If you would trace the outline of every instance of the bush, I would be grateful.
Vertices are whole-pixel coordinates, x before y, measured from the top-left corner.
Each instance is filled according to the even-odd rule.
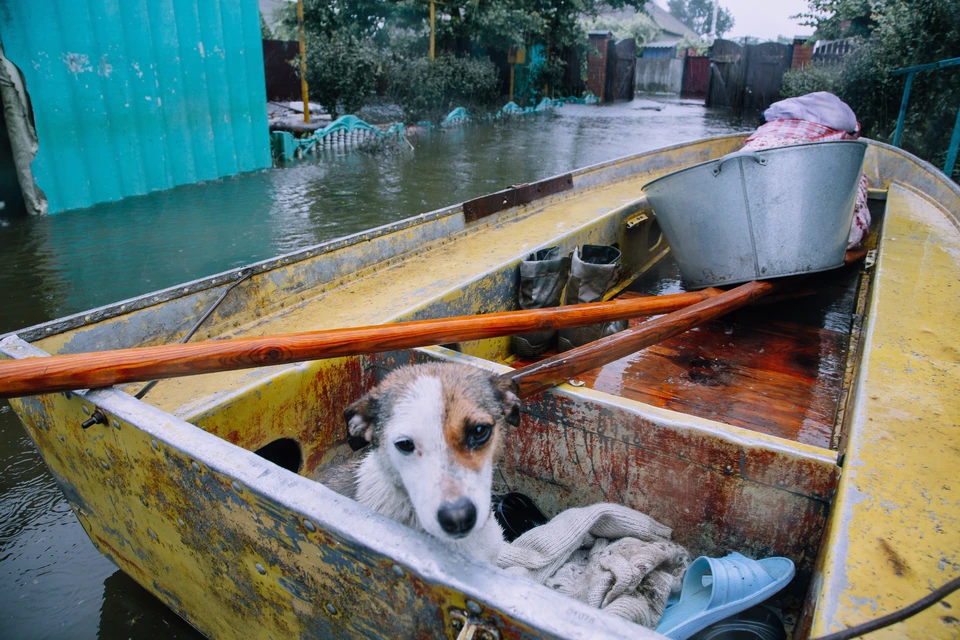
[[[408,122],[424,120],[438,121],[455,108],[462,106],[472,111],[485,110],[495,104],[499,96],[499,77],[497,67],[487,59],[441,57],[433,61],[426,58],[394,61],[388,73],[388,96],[401,107]]]
[[[598,30],[607,30],[612,32],[617,40],[632,38],[636,39],[637,53],[639,57],[644,45],[658,39],[661,34],[661,29],[649,15],[642,11],[638,12],[628,18],[620,19],[599,16],[583,20],[583,27],[585,31]]]
[[[306,74],[310,96],[321,104],[335,120],[340,115],[354,112],[361,108],[375,92],[377,84],[377,76],[382,57],[375,46],[366,39],[360,39],[351,35],[336,33],[332,35],[314,34],[307,39],[307,69]]]
[[[782,79],[781,96],[785,98],[796,97],[819,91],[826,91],[839,95],[842,84],[842,74],[843,68],[839,65],[825,65],[815,64],[796,69],[791,69],[785,72]]]
[[[850,105],[861,122],[865,136],[889,142],[893,138],[906,76],[890,76],[893,70],[955,57],[960,49],[960,14],[954,0],[809,0],[812,13],[805,15],[818,30],[816,38],[830,38],[857,36],[865,43],[844,57],[842,66],[837,72],[837,83],[833,92]],[[951,68],[939,71],[919,72],[915,75],[910,96],[901,146],[939,167],[943,166],[960,98],[960,74]],[[803,80],[811,80],[810,90],[827,87],[815,83],[817,70],[807,72]],[[793,95],[800,92],[801,78],[791,78]],[[960,178],[960,164],[955,169],[955,179]]]

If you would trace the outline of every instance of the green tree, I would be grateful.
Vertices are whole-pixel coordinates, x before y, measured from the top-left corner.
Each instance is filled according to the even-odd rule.
[[[333,101],[346,104],[347,87],[343,86],[344,78],[359,80],[365,76],[350,64],[364,63],[363,69],[369,69],[368,59],[379,57],[376,67],[382,71],[406,61],[422,49],[413,46],[412,41],[419,37],[424,43],[429,36],[428,3],[422,0],[304,0],[304,21],[308,44],[307,74],[312,96],[315,91],[329,96],[323,104]],[[645,0],[446,0],[437,10],[436,33],[439,55],[451,54],[455,57],[482,57],[487,50],[504,52],[513,47],[529,47],[538,43],[546,46],[547,59],[538,72],[537,86],[549,85],[554,88],[565,73],[564,53],[573,47],[586,48],[586,37],[579,20],[584,16],[595,16],[601,8],[643,7]],[[283,32],[296,33],[296,8],[292,2],[283,15]],[[373,48],[355,56],[343,44],[348,38]],[[326,61],[323,56],[338,53],[349,55],[346,60]],[[358,87],[348,94],[356,98],[366,95],[364,87]],[[314,82],[334,84],[333,88],[314,88]]]
[[[708,34],[711,30],[714,0],[668,0],[668,12],[700,35]],[[716,34],[719,37],[731,30],[736,22],[728,9],[720,6],[717,16]]]
[[[838,70],[815,67],[785,75],[785,86],[804,93],[814,90],[832,90],[853,108],[867,136],[886,141],[893,137],[905,80],[905,75],[891,76],[890,71],[954,57],[960,52],[960,15],[955,0],[871,0],[868,4],[862,0],[810,0],[810,13],[803,15],[817,29],[815,39],[829,39],[854,34],[853,42],[860,44],[856,50],[845,56]],[[960,100],[960,70],[949,68],[944,70],[915,73],[901,144],[904,148],[942,167]]]
[[[260,21],[261,35],[262,39],[267,40],[272,39],[273,35],[263,16],[262,12],[260,12]]]
[[[432,61],[425,57],[395,60],[388,73],[388,95],[403,108],[406,121],[439,120],[455,108],[462,106],[473,112],[490,109],[499,98],[499,78],[496,66],[487,59],[457,58],[442,56]]]
[[[380,63],[380,55],[375,46],[367,39],[359,38],[349,33],[340,32],[329,35],[314,32],[307,40],[307,70],[306,75],[310,96],[318,101],[334,119],[343,114],[354,112],[364,105],[376,89],[378,71]]]
[[[617,39],[635,38],[639,53],[642,49],[643,45],[658,39],[662,30],[649,15],[643,12],[638,12],[626,20],[617,20],[603,16],[590,19],[584,21],[584,28],[588,30],[610,30]]]
[[[877,25],[874,14],[873,5],[877,3],[872,0],[808,0],[809,11],[791,17],[804,19],[801,24],[817,28],[817,38],[824,40],[832,40],[854,36],[867,37]],[[880,0],[880,4],[884,4],[884,0]]]

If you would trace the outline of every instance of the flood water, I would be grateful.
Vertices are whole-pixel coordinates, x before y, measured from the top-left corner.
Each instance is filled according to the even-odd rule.
[[[412,138],[414,147],[384,153],[328,152],[284,167],[35,219],[0,217],[0,334],[201,277],[476,197],[517,183],[533,181],[614,158],[702,137],[743,131],[750,127],[693,103],[653,97],[664,109],[651,111],[649,100],[608,106],[567,105],[550,113],[532,114],[496,124],[474,125]],[[196,638],[200,635],[94,549],[16,418],[5,403],[0,406],[0,638]]]

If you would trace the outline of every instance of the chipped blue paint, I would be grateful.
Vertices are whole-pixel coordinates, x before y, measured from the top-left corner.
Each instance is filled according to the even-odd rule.
[[[277,579],[278,584],[295,597],[305,602],[312,603],[312,595],[309,589],[298,583],[283,577]]]
[[[51,213],[271,166],[258,6],[254,0],[195,2],[188,0],[107,0],[100,2],[5,0],[0,3],[0,35],[6,55],[24,74],[33,109],[40,149],[31,166],[36,182],[48,198]]]
[[[154,580],[152,584],[154,591],[166,599],[169,605],[174,606],[179,610],[182,610],[182,604],[180,599],[173,593],[163,588]]]

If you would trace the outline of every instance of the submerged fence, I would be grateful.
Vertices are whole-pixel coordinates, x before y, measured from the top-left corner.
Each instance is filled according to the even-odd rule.
[[[308,152],[314,152],[320,148],[344,148],[374,139],[397,137],[404,138],[405,131],[403,123],[395,123],[384,131],[352,115],[347,115],[339,118],[326,127],[302,138],[295,138],[292,133],[284,131],[275,131],[271,133],[271,145],[274,158],[287,162]]]
[[[327,126],[301,138],[296,138],[292,133],[284,131],[275,131],[271,133],[271,145],[274,158],[284,162],[321,149],[345,148],[358,145],[368,141],[393,139],[406,141],[406,131],[403,123],[397,122],[385,130],[370,124],[353,115],[347,115],[339,118]],[[598,104],[599,100],[589,91],[582,99],[572,96],[555,100],[544,97],[536,106],[520,107],[511,101],[494,114],[474,115],[461,106],[450,112],[439,125],[442,129],[458,126],[477,121],[493,121],[508,117],[541,112],[562,106],[567,103],[588,104]],[[417,125],[428,130],[433,129],[433,123],[424,120]]]

